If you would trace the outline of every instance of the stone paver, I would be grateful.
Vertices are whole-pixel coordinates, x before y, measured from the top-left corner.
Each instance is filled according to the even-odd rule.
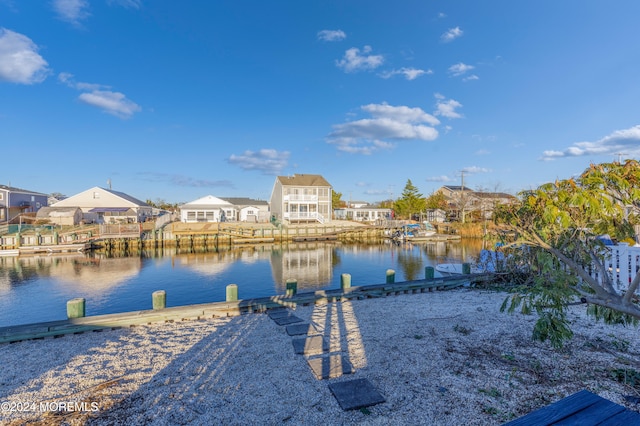
[[[307,362],[317,379],[326,379],[339,377],[345,374],[352,374],[353,369],[349,361],[341,355],[333,355],[329,356],[325,356],[307,359]]]
[[[298,324],[287,325],[286,330],[287,334],[291,336],[308,335],[314,335],[318,333],[317,328],[313,324],[305,323],[296,323]]]
[[[294,338],[292,341],[295,353],[297,354],[310,355],[317,355],[328,352],[330,347],[329,343],[322,335],[316,335],[318,336],[313,336],[301,338]]]
[[[385,402],[385,399],[368,380],[364,378],[333,383],[329,384],[329,388],[343,410],[352,410],[366,407]]]
[[[304,321],[298,317],[294,315],[288,315],[282,317],[272,318],[274,322],[278,325],[286,325],[296,323]]]

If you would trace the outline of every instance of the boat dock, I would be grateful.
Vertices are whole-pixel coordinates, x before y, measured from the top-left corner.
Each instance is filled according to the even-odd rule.
[[[468,284],[472,285],[493,280],[493,274],[472,274],[467,276],[445,277],[372,285],[299,293],[292,293],[259,298],[198,304],[102,315],[74,318],[64,320],[4,327],[0,327],[0,343],[10,343],[25,340],[62,336],[66,334],[71,334],[155,323],[232,316],[254,313],[262,313],[272,309],[284,307],[306,306],[312,304],[322,304],[395,295],[420,293],[450,289]]]

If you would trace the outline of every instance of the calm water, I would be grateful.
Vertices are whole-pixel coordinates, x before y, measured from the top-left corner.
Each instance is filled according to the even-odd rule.
[[[167,306],[175,306],[225,300],[225,287],[233,282],[239,286],[239,298],[251,298],[284,293],[287,279],[298,279],[298,292],[339,288],[341,273],[351,273],[353,286],[385,283],[387,268],[396,270],[396,281],[400,281],[424,278],[424,268],[451,259],[461,260],[476,256],[482,248],[480,241],[468,241],[461,243],[431,243],[396,245],[389,243],[375,245],[327,243],[302,243],[282,245],[267,245],[226,251],[181,253],[175,250],[151,251],[135,257],[109,257],[101,253],[0,258],[0,326],[66,319],[66,301],[80,296],[86,299],[86,315],[92,315],[151,309],[151,294],[157,290],[165,290],[167,294]]]

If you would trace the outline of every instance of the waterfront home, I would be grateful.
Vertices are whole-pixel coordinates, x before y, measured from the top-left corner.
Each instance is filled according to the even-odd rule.
[[[47,206],[39,209],[36,215],[36,219],[45,221],[60,226],[74,226],[80,224],[84,218],[82,210],[78,207],[55,207]]]
[[[47,195],[41,193],[4,185],[0,185],[0,223],[5,222],[9,222],[16,217],[24,213],[36,213],[42,207],[47,206]]]
[[[234,209],[229,211],[227,215],[227,219],[230,220],[244,222],[268,222],[270,217],[269,206],[268,202],[263,200],[257,200],[249,198],[236,197],[230,198],[225,196],[224,200],[230,203],[234,206]]]
[[[393,219],[393,211],[389,208],[379,208],[371,207],[364,205],[366,206],[355,207],[339,208],[334,210],[335,219],[342,220],[352,220],[360,222],[365,222],[374,223],[380,221]]]
[[[332,203],[332,187],[322,175],[310,174],[295,174],[291,176],[277,176],[272,191],[270,200],[271,214],[274,219],[282,221],[295,222],[316,222],[323,223],[331,221]]]
[[[495,208],[499,205],[509,204],[517,201],[516,197],[507,193],[495,192],[475,191],[468,187],[464,186],[459,186],[447,185],[440,188],[435,192],[443,194],[447,203],[450,215],[455,219],[460,219],[463,211],[465,214],[476,213],[477,217],[485,219],[490,219],[493,215]]]
[[[99,187],[94,187],[87,190],[57,202],[51,206],[56,208],[65,207],[79,207],[82,211],[84,223],[89,223],[110,224],[143,222],[152,217],[153,209],[146,203],[122,192],[112,190]]]
[[[234,216],[234,206],[229,202],[212,195],[207,196],[191,201],[180,206],[180,218],[181,222],[191,223],[198,222],[223,222],[227,220],[227,215]]]

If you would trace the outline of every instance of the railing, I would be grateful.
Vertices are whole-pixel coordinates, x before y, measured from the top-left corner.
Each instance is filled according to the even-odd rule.
[[[318,196],[316,195],[308,195],[294,194],[284,195],[284,201],[313,201],[317,202],[318,200]]]
[[[325,218],[320,213],[316,212],[291,212],[287,213],[284,213],[284,218],[288,220],[315,220],[321,223],[325,223]]]
[[[606,246],[610,253],[605,259],[605,268],[613,280],[615,290],[623,292],[627,290],[631,282],[640,271],[640,247],[629,246],[623,242],[613,246]],[[600,279],[600,272],[594,269],[591,274],[596,279]]]
[[[142,227],[140,223],[136,224],[104,224],[100,225],[99,232],[99,236],[105,238],[111,238],[118,237],[125,238],[140,237],[142,231]]]

